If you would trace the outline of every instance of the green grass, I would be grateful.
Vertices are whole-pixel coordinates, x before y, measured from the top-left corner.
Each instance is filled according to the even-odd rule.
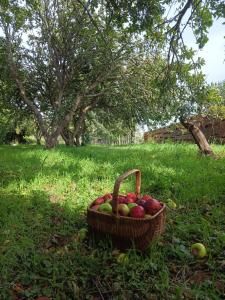
[[[216,160],[206,157],[200,157],[194,145],[153,144],[121,147],[108,147],[92,146],[77,148],[69,148],[61,146],[53,150],[48,151],[36,146],[0,146],[0,299],[35,299],[39,296],[44,296],[54,299],[201,299],[224,299],[225,291],[225,148],[221,146],[214,146],[215,151],[221,158]],[[79,230],[87,226],[85,216],[86,207],[96,197],[112,190],[116,177],[131,168],[139,168],[142,172],[142,193],[149,193],[162,200],[173,199],[178,205],[176,210],[168,209],[166,233],[143,254],[133,249],[127,251],[128,262],[118,263],[112,247],[109,241],[96,242],[89,240],[82,241]],[[190,246],[195,242],[201,242],[207,247],[208,255],[206,259],[199,260],[190,255]],[[134,178],[129,178],[121,187],[121,192],[134,191]]]

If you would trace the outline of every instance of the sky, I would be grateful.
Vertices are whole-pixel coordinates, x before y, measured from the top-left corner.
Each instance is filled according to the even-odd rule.
[[[225,37],[224,39],[225,33],[225,25],[221,24],[225,21],[220,19],[219,20],[215,20],[213,26],[210,28],[208,36],[209,40],[202,50],[198,50],[197,57],[202,57],[205,61],[205,65],[202,69],[203,73],[206,74],[206,79],[208,83],[221,81],[225,80]],[[197,47],[192,33],[187,30],[184,34],[184,39],[186,44],[190,47],[190,46],[197,50]]]

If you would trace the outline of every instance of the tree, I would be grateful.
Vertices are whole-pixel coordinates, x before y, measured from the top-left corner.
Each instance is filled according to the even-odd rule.
[[[202,79],[199,83],[195,76],[193,81],[191,83],[191,87],[195,86],[196,90],[193,96],[197,97],[197,101],[193,101],[192,112],[205,114],[211,117],[222,118],[225,116],[224,111],[223,99],[220,94],[218,90],[212,85],[206,85]],[[198,126],[186,118],[186,119],[181,115],[180,119],[182,124],[185,128],[189,130],[192,135],[202,154],[214,156],[212,149],[209,145],[203,133]]]
[[[213,18],[225,17],[225,5],[224,1],[195,1],[191,0],[183,1],[161,1],[161,5],[147,1],[126,1],[109,1],[108,8],[116,25],[122,29],[125,23],[127,32],[143,32],[148,42],[155,45],[161,55],[161,68],[157,70],[165,75],[154,77],[154,81],[150,81],[150,85],[142,84],[145,82],[144,77],[140,77],[138,72],[138,84],[144,87],[144,93],[140,93],[140,89],[135,89],[135,80],[132,86],[132,92],[134,95],[138,91],[137,97],[138,101],[131,101],[123,99],[129,109],[130,106],[129,115],[131,118],[135,115],[137,122],[149,122],[149,118],[155,121],[167,121],[172,118],[179,118],[182,123],[191,133],[202,154],[212,155],[213,153],[203,133],[196,125],[189,122],[188,117],[204,110],[204,107],[208,102],[212,93],[207,86],[204,80],[204,76],[198,71],[204,62],[199,59],[194,63],[194,56],[195,52],[184,44],[183,33],[187,27],[191,28],[196,38],[196,41],[200,48],[204,47],[208,40],[207,34],[209,28],[213,23]],[[152,101],[140,101],[140,98],[146,93]],[[172,14],[166,14],[166,4],[172,9]],[[148,80],[150,78],[143,68],[142,72]],[[167,56],[167,64],[162,58]],[[154,91],[154,98],[150,91]],[[164,52],[159,50],[164,48]],[[145,61],[149,67],[149,62]],[[137,78],[134,73],[134,78]]]
[[[47,149],[55,146],[58,137],[61,133],[69,144],[79,132],[83,121],[86,117],[90,106],[95,107],[102,100],[102,95],[108,93],[107,88],[118,81],[118,70],[136,49],[135,39],[140,36],[143,46],[147,52],[151,51],[168,60],[165,65],[163,82],[167,85],[174,84],[173,74],[187,60],[192,61],[194,52],[185,46],[182,36],[184,31],[187,27],[191,27],[196,37],[197,42],[201,48],[207,41],[207,30],[212,24],[213,17],[224,16],[224,2],[212,0],[208,1],[193,0],[163,1],[113,1],[31,0],[11,1],[1,2],[0,21],[4,34],[8,65],[24,106],[32,112],[43,135]],[[141,120],[146,113],[142,106],[134,101],[129,111]],[[173,16],[167,13],[167,9],[172,6]],[[71,139],[70,128],[72,122],[73,131]],[[135,106],[139,109],[134,113]]]
[[[225,119],[225,81],[223,81],[221,82],[212,84],[210,88],[211,88],[210,92],[210,100],[212,100],[208,102],[208,104],[205,109],[207,114],[212,117],[221,119]]]
[[[183,40],[183,33],[187,27],[191,28],[196,38],[196,41],[200,48],[204,47],[208,40],[207,34],[209,28],[213,23],[213,18],[225,17],[225,5],[224,1],[217,1],[213,0],[209,1],[188,0],[186,1],[166,1],[170,11],[172,7],[172,14],[166,13],[166,17],[162,17],[161,24],[157,22],[154,27],[148,27],[146,14],[141,20],[132,7],[132,3],[129,1],[118,1],[116,5],[114,2],[114,8],[119,6],[129,12],[125,16],[127,23],[129,18],[137,19],[140,21],[134,29],[146,28],[147,37],[155,37],[155,40],[160,41],[166,50],[168,63],[166,80],[164,81],[165,85],[162,85],[163,93],[168,93],[167,99],[162,107],[165,108],[164,116],[155,119],[166,120],[169,115],[176,118],[177,112],[183,125],[190,131],[202,154],[213,155],[212,151],[204,135],[196,125],[187,121],[187,116],[193,113],[198,109],[202,108],[202,96],[207,97],[206,89],[200,75],[198,75],[197,86],[198,90],[196,90],[196,83],[191,78],[191,72],[196,68],[191,69],[187,61],[193,61],[194,53],[193,49],[188,49]],[[141,11],[145,7],[147,13],[148,4],[146,0],[139,5]],[[174,96],[174,100],[169,96],[168,89],[173,92],[171,94],[172,96],[175,90],[179,94]],[[131,22],[131,29],[135,25]],[[185,90],[186,95],[181,91]],[[193,76],[195,81],[197,76]],[[197,68],[199,63],[197,60]],[[120,11],[117,16],[120,16]],[[178,74],[177,79],[175,74]],[[178,109],[175,112],[174,108]],[[188,94],[189,99],[186,98]]]
[[[16,139],[19,142],[25,142],[24,137],[26,135],[32,134],[37,129],[33,121],[33,116],[25,106],[21,102],[21,97],[19,93],[15,83],[11,79],[9,70],[6,66],[6,56],[5,41],[2,39],[0,39],[0,125],[0,143],[8,143]]]
[[[154,115],[148,112],[148,117],[146,114],[146,106],[153,106],[155,102],[159,102],[159,89],[157,90],[157,85],[160,81],[161,76],[158,75],[164,71],[165,64],[162,64],[162,60],[157,53],[147,53],[146,49],[142,49],[142,42],[135,41],[135,50],[114,73],[114,74],[100,86],[98,95],[92,103],[85,107],[81,107],[79,113],[73,117],[73,119],[68,128],[63,129],[62,136],[66,144],[69,145],[79,144],[77,141],[85,128],[84,124],[88,117],[88,125],[92,123],[96,125],[105,136],[106,133],[115,137],[118,135],[120,124],[126,131],[130,128],[134,128],[139,123],[146,121],[146,119]]]
[[[17,85],[23,103],[33,113],[45,140],[47,149],[55,145],[57,138],[79,112],[87,108],[98,96],[104,82],[108,81],[118,67],[119,63],[123,60],[131,49],[132,42],[129,34],[123,36],[107,24],[103,14],[95,9],[90,21],[90,15],[83,3],[71,1],[29,1],[17,3],[13,1],[1,3],[1,25],[5,35],[5,42],[11,75]],[[22,42],[26,36],[26,43]],[[129,43],[128,51],[126,48]]]
[[[190,116],[194,115],[198,115],[204,112],[205,107],[210,100],[210,89],[205,80],[204,75],[200,72],[193,74],[193,70],[189,64],[184,64],[179,73],[179,80],[174,88],[175,102],[176,113],[173,113],[176,119],[179,119],[182,125],[189,131],[193,138],[199,149],[201,154],[206,155],[215,156],[204,134],[198,126],[194,122],[190,120]]]

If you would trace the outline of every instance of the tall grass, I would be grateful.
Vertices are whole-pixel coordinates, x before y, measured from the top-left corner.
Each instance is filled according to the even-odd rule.
[[[115,147],[93,146],[74,148],[60,146],[53,150],[46,150],[36,146],[0,146],[0,291],[1,299],[34,299],[41,295],[55,299],[223,299],[225,292],[225,278],[224,274],[225,248],[225,149],[222,145],[213,147],[221,159],[215,160],[209,157],[200,157],[194,145],[148,144],[143,145]],[[166,234],[151,246],[146,254],[142,254],[131,249],[127,252],[128,262],[118,264],[114,249],[109,242],[96,243],[89,240],[82,241],[79,235],[79,230],[86,227],[85,211],[88,204],[97,196],[112,191],[115,178],[130,168],[139,168],[142,172],[142,193],[149,193],[161,200],[173,199],[177,204],[177,209],[168,209]],[[197,241],[203,243],[207,247],[208,257],[199,261],[190,254],[190,245]],[[129,178],[121,187],[121,192],[134,191],[134,178]]]

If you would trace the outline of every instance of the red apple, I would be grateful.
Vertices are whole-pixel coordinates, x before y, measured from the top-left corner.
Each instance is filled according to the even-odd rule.
[[[145,211],[143,207],[138,205],[139,206],[132,207],[130,210],[130,216],[134,218],[144,218],[145,216]]]
[[[90,208],[93,210],[97,211],[100,205],[94,205]]]
[[[124,203],[128,204],[129,203],[133,203],[136,201],[132,198],[127,196],[124,201]]]
[[[119,204],[118,206],[118,210],[119,214],[123,216],[127,216],[128,215],[130,211],[129,207],[125,204]]]
[[[105,202],[103,201],[105,201],[103,197],[99,197],[95,200],[94,204],[97,205],[99,205],[103,203]]]
[[[143,195],[142,199],[146,201],[149,201],[153,199],[152,196],[148,195]]]
[[[135,201],[132,202],[136,201],[137,195],[134,193],[127,193],[127,198],[131,198]]]
[[[161,203],[158,200],[154,199],[150,200],[152,201],[147,201],[145,206],[145,210],[147,214],[154,215],[159,211],[162,207]]]
[[[118,198],[118,202],[121,203],[125,203],[126,197],[124,196],[119,195]]]
[[[143,199],[139,199],[137,202],[137,204],[143,207],[144,209],[145,207],[145,206],[147,202],[147,201]]]
[[[109,194],[105,194],[103,197],[105,201],[108,200],[112,200],[112,194],[108,193]]]

